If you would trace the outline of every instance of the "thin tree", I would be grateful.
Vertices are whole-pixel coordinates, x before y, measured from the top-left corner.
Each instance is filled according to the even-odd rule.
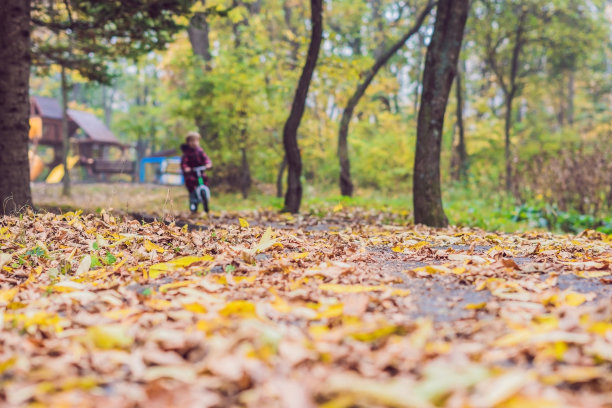
[[[342,196],[352,196],[354,188],[352,181],[350,170],[350,161],[348,151],[348,136],[349,126],[356,106],[379,71],[403,46],[414,34],[418,32],[424,21],[434,7],[435,3],[431,0],[425,7],[409,30],[388,49],[378,57],[372,66],[366,71],[364,80],[357,87],[344,108],[340,124],[338,138],[338,157],[340,165],[340,173],[339,182]]]
[[[467,177],[467,155],[465,139],[465,131],[463,115],[463,98],[462,74],[466,70],[459,64],[455,81],[456,111],[456,126],[457,139],[453,144],[453,149],[451,163],[451,176],[454,181],[465,181]]]
[[[414,222],[436,227],[445,227],[449,223],[442,207],[440,180],[440,154],[444,116],[452,83],[456,73],[458,58],[460,53],[464,30],[469,10],[469,0],[440,0],[437,7],[435,26],[426,56],[423,79],[423,88],[417,126],[417,137],[413,181]]]
[[[297,132],[305,107],[306,99],[309,87],[317,61],[322,38],[322,30],[323,18],[322,14],[323,6],[323,0],[311,0],[311,21],[312,29],[310,43],[304,67],[299,80],[292,105],[290,114],[285,124],[283,132],[283,143],[288,164],[287,187],[283,211],[293,213],[297,213],[301,204],[302,194],[301,174],[302,170],[302,165],[300,152],[297,139]]]
[[[1,0],[0,6],[0,73],[0,215],[10,214],[32,205],[29,175],[28,146],[29,89],[30,47],[29,39],[30,29],[30,2],[21,0]]]

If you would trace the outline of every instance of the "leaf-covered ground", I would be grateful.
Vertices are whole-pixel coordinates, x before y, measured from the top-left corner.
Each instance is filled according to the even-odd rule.
[[[324,218],[294,217],[262,212],[213,219],[207,229],[190,231],[173,225],[119,219],[110,215],[42,214],[0,219],[0,405],[149,407],[176,406],[328,407],[612,407],[612,237],[590,231],[574,237],[535,233],[509,235],[454,228],[439,230],[408,226],[383,226],[380,214],[339,208]]]

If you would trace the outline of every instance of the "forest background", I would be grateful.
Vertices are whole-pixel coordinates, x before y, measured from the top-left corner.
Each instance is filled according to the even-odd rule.
[[[514,1],[478,1],[473,1],[464,36],[457,75],[446,112],[441,164],[443,202],[451,223],[512,231],[523,226],[578,232],[589,227],[612,234],[612,23],[612,3],[600,0]],[[215,1],[194,4],[191,16],[179,21],[186,26],[163,51],[152,51],[138,58],[110,63],[111,84],[102,86],[68,70],[70,107],[93,111],[121,138],[145,154],[178,147],[188,130],[199,129],[203,146],[215,164],[213,188],[228,195],[217,199],[220,205],[234,203],[238,193],[246,200],[237,207],[281,206],[285,166],[282,133],[309,42],[309,3],[297,0]],[[374,206],[408,214],[410,209],[417,120],[425,53],[435,18],[429,14],[401,48],[382,67],[356,106],[347,137],[353,197],[340,197],[338,144],[340,124],[346,105],[372,65],[414,26],[427,1],[336,0],[325,3],[323,41],[298,135],[302,155],[306,202]],[[30,79],[31,94],[61,98],[61,75],[54,65],[48,72],[35,71]]]

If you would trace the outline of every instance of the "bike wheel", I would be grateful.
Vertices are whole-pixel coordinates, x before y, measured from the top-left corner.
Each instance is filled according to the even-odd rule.
[[[203,204],[204,211],[208,214],[209,212],[209,199],[205,189],[201,189],[199,195],[200,195],[200,199]]]

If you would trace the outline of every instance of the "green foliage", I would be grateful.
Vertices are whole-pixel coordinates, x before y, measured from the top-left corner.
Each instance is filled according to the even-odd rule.
[[[178,30],[183,27],[177,23],[176,16],[188,13],[191,1],[185,0],[173,0],[161,2],[154,0],[139,0],[128,3],[122,2],[104,2],[88,0],[53,0],[49,1],[33,0],[31,6],[31,20],[34,26],[32,37],[32,47],[33,65],[46,72],[55,64],[75,71],[87,79],[108,84],[111,77],[107,68],[107,63],[120,57],[133,57],[164,48]]]
[[[466,62],[464,115],[470,174],[465,184],[457,184],[449,178],[456,103],[452,97],[447,108],[443,139],[442,170],[445,210],[454,224],[506,230],[524,229],[530,225],[562,230],[606,223],[607,193],[612,183],[604,165],[594,174],[588,154],[606,149],[612,129],[610,62],[612,58],[612,36],[603,1],[494,0],[474,1],[461,56]],[[187,132],[198,129],[203,135],[203,145],[215,164],[211,182],[225,184],[212,191],[216,208],[280,208],[280,201],[271,195],[283,154],[281,135],[309,41],[309,10],[306,2],[273,0],[248,1],[216,0],[196,3],[192,11],[205,15],[210,41],[210,62],[194,54],[187,33],[179,33],[166,50],[156,50],[140,56],[103,64],[115,78],[104,91],[111,95],[103,104],[103,88],[84,81],[77,103],[91,107],[100,115],[113,106],[112,129],[127,142],[147,142],[149,152],[178,147]],[[347,202],[337,196],[338,167],[336,154],[337,134],[342,107],[379,51],[405,31],[425,2],[339,0],[326,4],[324,44],[310,89],[306,110],[298,134],[303,159],[306,208],[317,213],[317,205],[363,205],[400,212],[410,210],[416,124],[415,103],[421,78],[422,57],[430,26],[423,27],[377,76],[356,109],[349,136],[349,152],[357,196]],[[503,91],[486,58],[487,41],[498,45],[497,57],[508,79],[517,12],[525,8],[529,11],[511,127],[511,158],[515,168],[515,190],[510,198],[503,191],[504,159]],[[241,167],[241,147],[246,149],[252,177],[262,192],[244,201],[232,193]],[[588,205],[570,197],[582,194],[561,185],[558,175],[577,186],[597,185],[588,196]],[[57,94],[57,77],[45,81],[35,77],[33,83],[37,93]],[[533,215],[514,217],[517,207],[535,208]],[[541,211],[562,215],[538,225]],[[171,33],[186,19],[169,22],[164,32]],[[111,10],[116,2],[101,2],[103,10]],[[590,215],[594,221],[580,221],[580,213]],[[600,156],[598,164],[611,159]],[[571,167],[566,158],[576,158]],[[139,0],[150,5],[158,2]],[[94,2],[71,2],[86,5]]]

